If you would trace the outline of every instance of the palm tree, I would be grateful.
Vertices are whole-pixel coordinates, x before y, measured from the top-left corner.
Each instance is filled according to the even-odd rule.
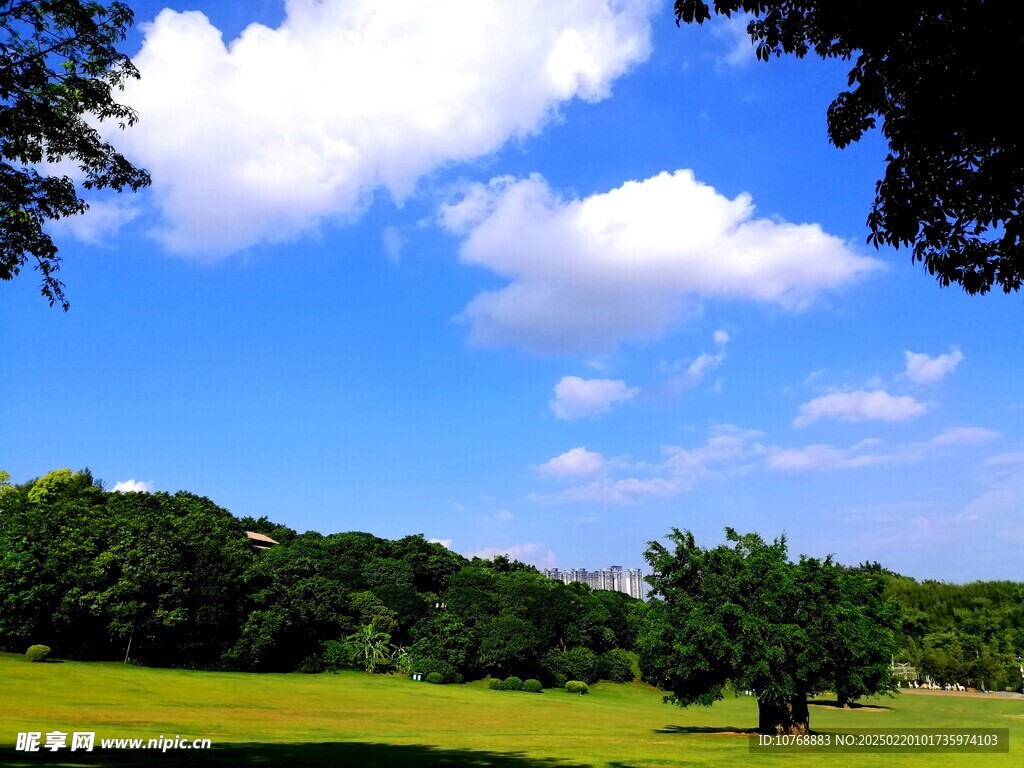
[[[357,644],[357,655],[367,672],[376,672],[381,667],[390,664],[390,636],[387,632],[378,631],[372,622],[346,638],[351,643]]]

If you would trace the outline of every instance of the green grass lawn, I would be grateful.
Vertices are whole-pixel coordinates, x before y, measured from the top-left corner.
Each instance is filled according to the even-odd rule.
[[[946,727],[1002,727],[1010,730],[1009,754],[749,753],[746,730],[757,724],[756,702],[750,697],[729,698],[710,708],[681,709],[663,704],[660,693],[640,684],[596,684],[585,697],[554,690],[536,694],[490,691],[482,682],[458,686],[436,686],[399,677],[351,672],[324,675],[216,673],[141,668],[115,663],[29,663],[21,656],[0,653],[0,765],[16,767],[41,765],[182,766],[247,764],[261,766],[493,766],[497,768],[536,768],[540,766],[689,766],[745,764],[811,766],[1019,766],[1024,748],[1024,700],[908,695],[868,702],[876,708],[840,710],[832,706],[812,706],[812,727],[817,731],[851,728]],[[30,753],[12,751],[18,731],[96,731],[98,751],[90,755],[69,751]],[[187,752],[99,751],[99,738],[162,737],[211,738],[213,750]]]

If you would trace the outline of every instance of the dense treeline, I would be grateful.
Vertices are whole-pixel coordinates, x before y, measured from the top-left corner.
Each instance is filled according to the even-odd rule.
[[[111,493],[88,473],[64,469],[21,485],[10,485],[0,471],[0,648],[20,652],[36,642],[51,646],[59,656],[94,659],[130,658],[145,664],[262,671],[319,670],[347,667],[441,674],[446,681],[515,675],[561,685],[565,680],[632,679],[638,632],[657,626],[660,604],[651,607],[622,594],[548,580],[530,566],[503,558],[469,560],[417,535],[391,541],[365,533],[299,533],[265,519],[237,518],[205,498],[188,493]],[[919,678],[992,689],[1021,687],[1020,667],[1024,646],[1024,583],[990,582],[957,585],[905,578],[871,563],[854,569],[884,584],[884,597],[900,605],[894,660],[914,666]],[[281,543],[271,549],[255,551],[245,531],[261,532]]]
[[[416,534],[392,542],[366,533],[302,534],[264,519],[237,518],[207,499],[187,493],[115,493],[105,491],[88,471],[58,470],[21,486],[0,483],[0,647],[19,651],[36,642],[50,645],[59,656],[93,659],[125,658],[148,664],[265,671],[320,670],[349,666],[440,674],[448,681],[514,674],[560,685],[567,680],[632,679],[630,657],[645,604],[625,595],[547,579],[530,566],[503,557],[469,560]],[[256,552],[245,531],[263,532],[280,545]]]
[[[1007,581],[979,582],[956,584],[927,580],[922,582],[887,571],[876,563],[867,563],[858,569],[884,580],[884,596],[899,603],[902,616],[896,632],[897,654],[895,660],[916,669],[919,680],[930,679],[938,684],[957,683],[983,689],[1021,689],[1021,665],[1024,652],[1024,584]]]

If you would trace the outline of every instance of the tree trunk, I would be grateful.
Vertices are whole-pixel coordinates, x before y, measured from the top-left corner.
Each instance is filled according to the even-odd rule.
[[[784,699],[758,699],[759,719],[758,732],[766,734],[806,735],[809,731],[809,711],[806,696],[798,695],[788,700]]]

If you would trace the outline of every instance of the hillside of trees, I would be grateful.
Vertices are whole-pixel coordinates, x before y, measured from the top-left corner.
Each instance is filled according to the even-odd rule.
[[[1020,668],[1024,651],[1024,584],[1007,581],[977,582],[960,585],[929,580],[921,582],[894,574],[886,574],[884,594],[902,607],[902,620],[896,635],[898,650],[896,661],[910,664],[922,679],[929,677],[940,684],[956,682],[981,689],[1021,689],[1022,675]]]
[[[86,659],[131,659],[139,664],[260,671],[317,671],[347,667],[441,674],[448,683],[492,675],[534,677],[556,686],[568,680],[632,679],[630,657],[645,604],[618,592],[592,591],[583,584],[565,585],[542,576],[533,567],[499,556],[492,560],[468,559],[418,535],[390,541],[365,533],[299,533],[265,519],[237,518],[207,499],[188,493],[107,493],[88,471],[57,470],[23,485],[0,484],[0,648],[20,652],[35,642],[51,646],[57,656]],[[254,550],[245,531],[265,533],[280,543],[268,550]]]
[[[259,671],[318,671],[346,667],[440,674],[449,682],[492,676],[536,677],[553,686],[567,680],[632,679],[638,634],[661,613],[625,595],[547,579],[531,566],[502,557],[470,560],[417,534],[390,541],[365,533],[300,533],[266,519],[238,518],[208,499],[187,493],[110,493],[88,472],[62,469],[20,485],[8,484],[0,472],[0,649],[18,652],[40,642],[65,658],[130,660],[149,665]],[[871,563],[852,569],[884,584],[884,597],[900,606],[894,660],[916,667],[919,677],[989,689],[1021,688],[1020,664],[1024,648],[1024,585],[1007,581],[958,585],[909,579]],[[255,551],[245,531],[264,533],[280,543],[268,550]]]

